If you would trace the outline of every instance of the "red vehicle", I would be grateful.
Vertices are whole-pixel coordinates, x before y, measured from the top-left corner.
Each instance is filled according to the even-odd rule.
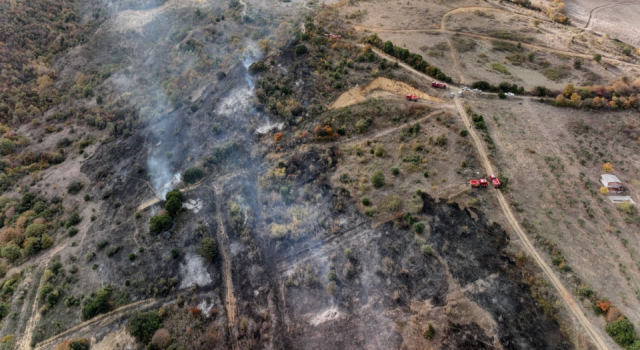
[[[444,83],[439,83],[435,81],[433,82],[432,82],[431,86],[435,88],[437,88],[446,89],[447,87],[448,86]]]
[[[491,181],[495,189],[496,188],[500,188],[501,185],[500,182],[496,176],[492,174],[489,178]]]
[[[325,33],[324,36],[329,38],[336,39],[342,39],[341,35],[332,34],[328,33]]]
[[[480,179],[476,180],[470,180],[470,186],[473,187],[487,187],[488,185],[488,181],[485,179]]]
[[[417,102],[419,98],[419,97],[415,95],[409,95],[411,94],[407,95],[405,96],[407,97],[405,97],[407,101],[412,101]]]

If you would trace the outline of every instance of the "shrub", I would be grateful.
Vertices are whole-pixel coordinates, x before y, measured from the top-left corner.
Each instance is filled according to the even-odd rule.
[[[194,183],[196,182],[204,176],[204,171],[201,169],[197,167],[193,167],[186,170],[183,175],[184,182],[189,183]]]
[[[3,138],[1,139],[0,140],[0,154],[3,155],[7,155],[12,154],[15,149],[15,143],[9,139]]]
[[[68,185],[67,190],[69,194],[74,195],[78,194],[83,189],[84,185],[82,182],[78,181],[73,181]]]
[[[429,177],[429,175],[428,171],[425,171],[423,174],[424,177],[427,178]]]
[[[97,243],[97,249],[99,250],[104,249],[108,244],[109,246],[109,242],[108,240],[104,240]]]
[[[172,248],[171,251],[171,256],[175,259],[179,257],[179,252],[178,248]]]
[[[3,246],[1,250],[2,256],[3,257],[7,259],[12,263],[16,261],[20,256],[20,249],[15,243],[11,242]]]
[[[134,217],[137,219],[139,219],[142,215],[140,211],[136,211],[134,214]]]
[[[91,200],[91,196],[89,194],[85,194],[83,198],[85,199],[83,200],[87,202]]]
[[[120,245],[115,245],[117,246],[112,246],[107,249],[106,253],[107,257],[111,257],[118,253],[122,248],[122,246]]]
[[[364,206],[370,206],[371,204],[371,202],[369,198],[367,197],[363,197],[361,201]]]
[[[384,175],[381,171],[377,170],[379,171],[375,171],[371,177],[371,181],[374,187],[377,188],[383,187],[385,184],[385,179]]]
[[[375,156],[380,157],[384,157],[386,153],[386,152],[383,146],[382,145],[378,145],[375,150]]]
[[[336,281],[338,278],[335,270],[330,270],[327,275],[327,280],[330,281]]]
[[[70,342],[69,347],[70,350],[90,350],[90,343],[87,339],[83,338],[79,339],[76,339]]]
[[[298,55],[303,55],[309,52],[307,47],[303,44],[298,44],[300,45],[297,45],[295,51],[297,56]]]
[[[439,136],[438,136],[435,142],[436,145],[442,147],[446,146],[447,142],[447,139],[445,135],[444,134]]]
[[[426,244],[421,246],[421,250],[424,255],[431,255],[433,254],[433,250],[431,246]]]
[[[136,338],[139,341],[145,344],[149,343],[156,332],[162,326],[160,317],[157,311],[150,311],[148,312],[139,312],[134,314],[129,321],[129,325],[128,329],[130,334]]]
[[[130,253],[128,257],[130,261],[134,261],[136,258],[136,254],[134,253]]]
[[[150,218],[150,224],[149,229],[150,233],[159,233],[167,230],[171,228],[173,221],[172,217],[168,214],[161,215],[157,215]]]
[[[627,214],[632,215],[636,214],[637,213],[637,209],[634,204],[627,202],[623,202],[625,203],[620,203],[617,207],[618,210]]]
[[[621,319],[614,321],[608,324],[605,329],[608,335],[612,337],[616,343],[623,347],[629,346],[633,343],[635,339],[635,334],[633,325],[626,317]]]
[[[594,62],[595,61],[599,63],[601,61],[602,57],[601,55],[596,53],[596,54],[593,55]]]
[[[462,129],[461,131],[460,129],[459,135],[463,137],[466,137],[468,135],[468,131],[466,129]]]
[[[491,66],[493,69],[503,74],[509,75],[511,74],[502,64],[498,63],[492,63]]]
[[[413,224],[413,229],[415,232],[419,234],[423,233],[426,227],[425,223],[422,221],[421,221]]]
[[[253,75],[264,71],[267,69],[266,64],[263,62],[265,61],[257,61],[253,63],[248,67],[248,72]]]
[[[25,236],[28,237],[41,237],[47,230],[46,226],[44,224],[40,223],[35,223],[28,225],[25,232]]]
[[[67,232],[69,236],[69,237],[73,237],[74,236],[79,232],[77,228],[73,227],[69,228]]]
[[[73,211],[67,220],[64,227],[69,228],[78,224],[82,221],[82,218],[77,211]]]
[[[578,70],[581,69],[582,65],[582,60],[578,58],[576,59],[575,59],[573,64],[574,68]]]
[[[400,171],[398,167],[392,167],[391,169],[391,173],[395,176],[399,175],[400,173]]]
[[[200,247],[197,249],[198,253],[202,255],[206,259],[209,261],[213,261],[217,255],[217,242],[212,238],[206,237],[201,239],[200,243]]]
[[[168,330],[161,328],[156,331],[153,336],[151,342],[155,345],[161,349],[164,349],[168,347],[171,341],[171,336]]]
[[[82,311],[82,315],[84,320],[90,319],[100,314],[106,313],[112,310],[113,304],[110,298],[112,291],[111,287],[105,287],[97,292],[95,298],[90,298],[83,308]]]
[[[429,324],[428,322],[428,328],[423,333],[424,338],[427,339],[432,339],[435,334],[435,330],[430,322]]]
[[[504,92],[499,92],[498,95],[499,98],[502,99],[506,99],[506,96]]]

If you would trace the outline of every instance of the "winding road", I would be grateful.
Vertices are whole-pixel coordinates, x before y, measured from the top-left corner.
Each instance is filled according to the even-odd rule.
[[[594,8],[590,11],[588,20],[585,26],[583,28],[588,29],[590,25],[594,14],[598,12],[603,9],[620,6],[623,5],[640,4],[640,1],[625,1],[627,2],[623,2],[610,4],[599,6]]]

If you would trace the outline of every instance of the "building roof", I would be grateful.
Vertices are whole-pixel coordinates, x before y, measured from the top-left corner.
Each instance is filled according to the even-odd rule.
[[[604,174],[602,175],[601,176],[601,182],[606,186],[621,186],[623,185],[621,181],[617,176],[610,174]]]

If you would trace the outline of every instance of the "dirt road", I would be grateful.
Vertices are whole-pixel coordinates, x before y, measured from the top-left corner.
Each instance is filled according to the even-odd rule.
[[[624,5],[639,4],[640,4],[640,1],[628,1],[624,2],[609,4],[596,7],[591,10],[589,14],[589,17],[586,24],[584,28],[588,29],[590,25],[594,14],[603,9],[620,6]]]
[[[570,293],[564,286],[552,270],[539,254],[521,227],[511,210],[509,205],[501,192],[498,190],[492,192],[496,195],[505,217],[518,237],[529,256],[533,257],[536,263],[543,271],[573,315],[582,326],[593,342],[599,349],[608,349],[607,345],[603,341],[577,305]],[[493,174],[494,171],[484,149],[484,145],[480,140],[469,120],[469,118],[459,98],[455,97],[455,103],[461,117],[474,142],[479,155],[488,174]]]
[[[222,266],[223,279],[225,284],[225,305],[228,316],[228,324],[229,328],[233,328],[235,325],[236,303],[233,281],[231,256],[229,239],[225,227],[221,209],[217,207],[216,210],[216,219],[218,224],[217,235],[220,253],[221,253],[223,261]],[[214,199],[222,192],[218,185],[214,185]]]

